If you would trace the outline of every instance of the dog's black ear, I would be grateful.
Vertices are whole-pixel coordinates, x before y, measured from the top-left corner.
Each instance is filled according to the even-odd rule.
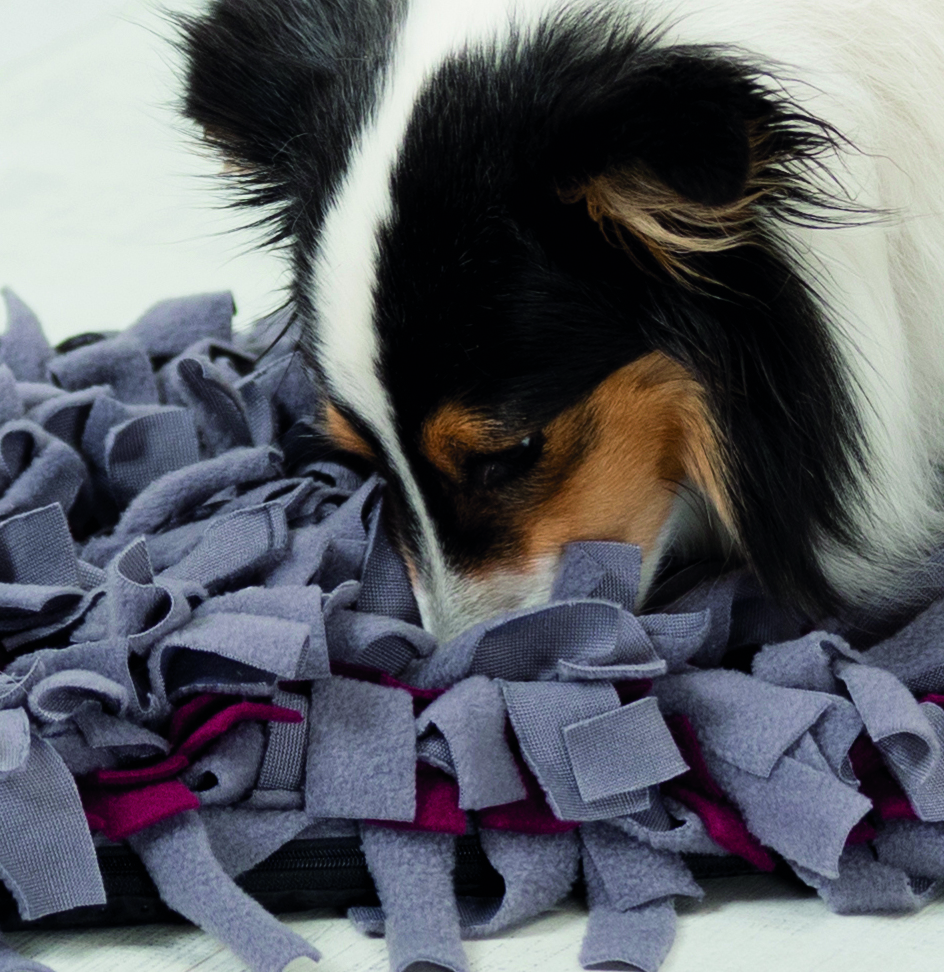
[[[203,127],[207,141],[224,157],[241,193],[237,201],[246,205],[275,204],[287,210],[302,197],[314,218],[343,164],[350,137],[368,108],[373,76],[381,65],[394,5],[368,0],[214,0],[203,15],[177,15],[178,43],[185,61],[184,114]],[[289,226],[295,217],[290,214],[282,223]]]
[[[734,203],[744,194],[751,172],[751,149],[750,130],[764,113],[763,99],[741,66],[710,52],[671,51],[642,53],[633,69],[587,101],[562,128],[563,166],[575,180],[584,181],[629,168],[641,171],[687,201],[709,207]]]
[[[216,0],[203,16],[179,17],[180,43],[186,58],[185,114],[203,127],[209,141],[236,167],[254,171],[277,170],[287,162],[286,143],[305,129],[319,92],[331,79],[315,50],[302,52],[289,42],[292,32],[285,14],[291,7],[245,0]]]
[[[798,211],[811,196],[808,163],[834,147],[833,133],[822,123],[803,114],[764,82],[764,73],[734,56],[709,48],[647,48],[643,45],[614,79],[571,101],[555,142],[554,178],[560,197],[569,202],[583,201],[608,238],[636,255],[647,250],[663,268],[679,278],[691,272],[693,255],[728,250],[752,240],[762,213]]]

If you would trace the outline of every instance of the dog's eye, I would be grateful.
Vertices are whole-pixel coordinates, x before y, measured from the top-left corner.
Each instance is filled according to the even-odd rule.
[[[540,433],[532,433],[514,446],[500,452],[475,455],[469,459],[467,465],[467,478],[473,486],[484,489],[496,488],[523,475],[533,467],[541,456],[544,445],[544,436]]]

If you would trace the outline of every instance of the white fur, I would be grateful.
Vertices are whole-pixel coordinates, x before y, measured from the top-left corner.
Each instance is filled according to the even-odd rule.
[[[837,338],[858,386],[858,402],[872,455],[873,478],[853,510],[871,547],[864,558],[827,546],[822,555],[827,574],[840,590],[857,599],[894,592],[898,567],[944,533],[944,522],[934,500],[934,464],[944,458],[944,109],[944,4],[939,0],[683,0],[642,4],[617,0],[630,17],[648,16],[671,24],[668,40],[738,45],[759,58],[781,63],[779,75],[792,98],[846,134],[862,152],[845,154],[838,176],[856,202],[900,213],[885,224],[846,229],[793,231],[793,241],[813,277],[823,285],[839,323]],[[372,323],[377,230],[391,214],[389,179],[412,108],[426,78],[448,54],[468,44],[505,33],[512,19],[533,24],[552,0],[415,0],[406,16],[381,100],[362,134],[326,225],[310,293],[319,319],[319,353],[335,395],[370,423],[382,442],[420,522],[423,570],[416,587],[425,623],[443,637],[497,609],[521,606],[547,594],[552,565],[543,562],[525,575],[495,575],[478,583],[451,573],[440,554],[436,533],[397,438],[390,402],[377,376],[377,340]],[[651,577],[655,558],[650,556],[644,570]]]
[[[871,452],[872,478],[864,484],[864,499],[849,499],[850,508],[870,546],[863,557],[827,545],[822,555],[828,578],[845,594],[858,601],[895,593],[904,567],[944,531],[944,518],[939,510],[934,465],[944,457],[944,100],[944,6],[932,0],[827,0],[826,4],[806,0],[680,0],[675,33],[680,40],[731,43],[783,65],[778,73],[790,95],[810,112],[831,123],[854,143],[858,151],[845,153],[837,177],[857,203],[892,213],[888,222],[846,229],[792,231],[811,277],[821,283],[840,331],[836,336],[858,388],[859,411]]]

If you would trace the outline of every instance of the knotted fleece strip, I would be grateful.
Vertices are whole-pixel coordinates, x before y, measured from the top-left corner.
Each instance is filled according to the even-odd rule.
[[[886,636],[872,644],[852,622],[824,621],[822,629],[766,600],[745,570],[716,575],[691,567],[663,580],[661,604],[637,615],[639,549],[615,543],[575,543],[564,549],[549,604],[490,619],[441,645],[422,628],[405,569],[382,525],[383,483],[329,450],[313,429],[319,390],[296,354],[265,350],[294,320],[284,312],[234,335],[230,295],[208,294],[162,302],[122,333],[82,335],[52,350],[30,309],[7,291],[9,325],[0,346],[0,814],[0,874],[27,920],[105,900],[94,843],[124,839],[139,854],[166,902],[228,945],[255,972],[300,972],[319,955],[239,890],[233,879],[300,834],[359,832],[381,905],[349,912],[358,928],[386,936],[393,970],[467,969],[461,938],[495,934],[553,907],[583,874],[590,916],[579,960],[586,969],[625,966],[655,972],[673,943],[676,895],[700,896],[682,854],[735,854],[766,870],[782,859],[837,912],[915,911],[944,878],[944,571],[931,564],[923,614],[886,623]],[[452,884],[456,836],[475,832],[505,891],[495,899],[457,897]],[[17,959],[0,943],[0,967],[39,968]]]

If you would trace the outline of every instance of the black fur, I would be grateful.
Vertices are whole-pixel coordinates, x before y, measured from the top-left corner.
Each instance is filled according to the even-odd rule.
[[[266,230],[266,243],[290,245],[297,284],[308,278],[324,214],[343,171],[354,136],[374,102],[377,79],[386,64],[391,38],[403,6],[398,0],[212,0],[205,15],[174,17],[186,66],[184,114],[202,126],[208,141],[235,165],[230,177],[234,205],[264,209],[256,224]],[[300,313],[309,320],[311,312],[304,288],[296,285],[291,296]]]
[[[730,495],[748,559],[769,589],[820,612],[836,601],[813,553],[827,538],[855,546],[845,505],[854,499],[856,468],[867,461],[844,370],[828,328],[828,308],[799,276],[776,228],[785,221],[844,222],[852,209],[815,191],[812,177],[838,147],[835,133],[785,100],[764,70],[732,52],[712,48],[663,46],[658,35],[625,28],[612,19],[563,16],[499,50],[470,50],[442,66],[416,107],[393,178],[394,217],[383,231],[376,293],[384,381],[393,399],[403,442],[453,563],[468,564],[507,541],[500,517],[487,529],[459,521],[441,479],[420,453],[415,433],[436,405],[455,400],[497,415],[523,438],[587,394],[611,372],[652,350],[662,351],[685,366],[703,384],[723,439]],[[206,126],[225,152],[248,166],[242,201],[275,206],[272,237],[293,242],[297,281],[306,279],[322,216],[367,109],[399,10],[387,3],[290,0],[217,0],[206,17],[184,21],[189,65],[186,113]],[[686,284],[664,271],[641,245],[631,258],[608,242],[581,205],[564,205],[557,191],[627,163],[640,166],[695,203],[722,205],[742,197],[751,176],[773,187],[753,209],[751,245],[689,257],[692,280]],[[300,312],[311,314],[299,287]]]

